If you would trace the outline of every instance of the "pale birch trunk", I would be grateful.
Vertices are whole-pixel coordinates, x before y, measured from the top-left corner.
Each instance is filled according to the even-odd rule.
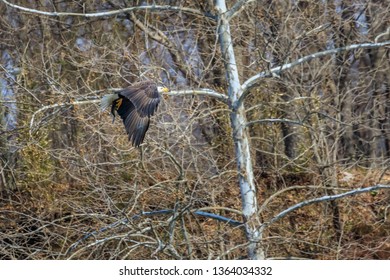
[[[242,209],[245,222],[245,229],[247,238],[249,243],[248,248],[248,257],[251,259],[264,259],[264,253],[261,248],[260,244],[261,236],[259,229],[261,225],[259,218],[257,216],[258,205],[256,197],[256,191],[252,166],[250,150],[249,137],[246,127],[246,122],[245,109],[242,101],[236,109],[231,104],[236,104],[242,94],[234,52],[233,43],[231,36],[229,23],[226,14],[227,10],[225,0],[216,0],[216,9],[219,14],[219,27],[218,32],[221,50],[225,65],[226,75],[228,83],[228,94],[229,102],[232,111],[230,115],[237,165],[239,175],[238,176],[239,183],[242,201]]]

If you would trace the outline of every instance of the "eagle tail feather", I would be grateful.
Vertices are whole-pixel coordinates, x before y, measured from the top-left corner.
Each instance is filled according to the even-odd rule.
[[[107,94],[102,97],[100,107],[101,111],[103,111],[110,107],[115,100],[119,98],[118,94]]]

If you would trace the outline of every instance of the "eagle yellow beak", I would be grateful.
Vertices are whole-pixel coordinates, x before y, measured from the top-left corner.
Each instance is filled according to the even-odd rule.
[[[166,93],[170,91],[169,88],[165,87],[158,87],[158,91],[161,93]]]

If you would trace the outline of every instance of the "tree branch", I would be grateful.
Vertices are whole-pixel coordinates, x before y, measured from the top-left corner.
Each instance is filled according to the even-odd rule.
[[[385,35],[389,36],[390,34],[390,27],[388,27],[386,31],[383,33],[382,33],[377,36],[376,35],[375,42],[376,44],[379,40],[380,39],[383,37],[387,36]]]
[[[250,121],[246,123],[246,127],[259,123],[287,123],[289,124],[303,126],[303,123],[299,121],[296,121],[288,119],[260,119],[258,120]]]
[[[35,120],[35,116],[41,112],[51,109],[59,107],[71,106],[76,105],[82,105],[96,103],[100,102],[100,98],[96,99],[92,99],[75,101],[63,103],[57,103],[44,106],[35,111],[31,118],[30,123],[30,135],[32,135],[33,131],[34,124]]]
[[[111,16],[132,11],[139,10],[162,11],[176,11],[188,13],[201,16],[208,16],[198,10],[190,8],[173,6],[167,5],[154,5],[136,6],[110,11],[91,13],[85,13],[63,12],[48,12],[29,8],[10,3],[6,0],[0,0],[7,5],[25,12],[47,16],[59,17],[62,16],[74,16],[90,18],[96,17],[100,17]]]
[[[191,89],[185,90],[171,91],[165,94],[169,96],[177,96],[188,95],[192,95],[196,96],[196,95],[213,97],[214,98],[218,99],[223,102],[227,104],[228,104],[228,100],[229,100],[227,96],[223,94],[217,92],[213,90],[205,88],[201,89]]]
[[[278,214],[269,221],[262,224],[261,228],[263,230],[271,225],[288,214],[296,210],[312,204],[327,201],[331,201],[349,196],[355,195],[380,189],[389,189],[390,191],[390,185],[385,185],[379,184],[374,186],[363,188],[353,190],[343,193],[334,195],[326,196],[304,201],[300,203],[294,205],[284,210]]]
[[[249,3],[255,1],[253,0],[238,0],[233,6],[233,7],[226,12],[226,19],[229,21],[241,11],[244,9],[245,5],[247,5]]]
[[[322,57],[346,51],[349,51],[357,49],[361,49],[378,48],[390,45],[390,41],[385,41],[378,43],[370,43],[354,44],[349,46],[332,49],[323,51],[308,55],[297,60],[293,62],[285,64],[281,66],[275,67],[268,71],[264,71],[257,74],[251,77],[244,82],[241,87],[241,97],[233,104],[233,108],[238,108],[242,103],[246,97],[249,93],[249,90],[259,83],[263,78],[267,78],[279,75],[281,73],[286,70],[290,69],[296,66],[310,61],[314,59],[322,58]]]
[[[160,30],[154,27],[147,26],[139,20],[132,11],[130,14],[130,19],[143,31],[154,40],[158,42],[167,48],[170,52],[175,63],[180,70],[189,78],[193,81],[198,81],[198,79],[193,73],[190,66],[186,63],[182,53],[178,49],[174,43]]]
[[[58,107],[61,107],[73,105],[80,105],[96,103],[100,102],[100,98],[98,99],[86,100],[69,102],[65,103],[57,103],[49,105],[44,106],[39,109],[33,113],[33,114],[30,121],[30,132],[29,130],[30,136],[31,136],[33,132],[33,128],[35,120],[36,115],[41,112],[46,110]]]
[[[84,236],[79,240],[73,243],[68,249],[66,254],[68,254],[72,251],[81,243],[90,237],[101,233],[114,228],[120,225],[126,224],[132,221],[139,219],[143,217],[147,217],[159,215],[173,214],[175,210],[169,209],[165,209],[161,210],[147,212],[143,212],[135,215],[130,218],[124,218],[117,221],[107,226],[95,231],[89,233]],[[242,225],[243,223],[226,217],[211,213],[198,210],[193,210],[188,212],[190,212],[196,215],[217,220],[218,221],[226,223],[236,227]]]

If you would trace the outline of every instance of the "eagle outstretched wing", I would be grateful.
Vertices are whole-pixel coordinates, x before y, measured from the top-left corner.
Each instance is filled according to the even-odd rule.
[[[131,101],[134,105],[139,113],[139,115],[143,117],[146,116],[150,117],[156,112],[158,105],[160,101],[160,95],[157,88],[156,84],[151,82],[146,81],[144,82],[140,82],[135,84],[118,92],[119,95],[124,97]]]
[[[142,143],[149,125],[150,119],[146,116],[142,118],[133,103],[129,100],[125,98],[121,97],[113,103],[113,106],[116,106],[116,110],[118,114],[121,118],[124,124],[129,139],[134,146],[138,147]]]
[[[161,98],[157,87],[153,82],[140,82],[133,85],[120,91],[117,91],[118,98],[112,103],[113,109],[115,109],[122,119],[129,138],[133,145],[137,147],[143,142],[147,130],[148,130],[150,122],[150,118],[156,111]]]

